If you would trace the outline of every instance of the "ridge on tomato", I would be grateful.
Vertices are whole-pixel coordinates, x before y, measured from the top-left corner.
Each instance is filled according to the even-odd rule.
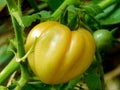
[[[72,79],[73,79],[83,73],[84,73],[91,63],[92,62],[95,51],[95,42],[93,37],[90,32],[86,30],[83,28],[79,28],[78,30],[70,31],[70,29],[66,26],[54,21],[47,21],[37,25],[32,29],[28,35],[26,42],[26,52],[29,50],[35,41],[36,37],[37,39],[33,52],[28,55],[28,62],[35,75],[38,76],[41,81],[47,84],[58,84],[67,82]]]

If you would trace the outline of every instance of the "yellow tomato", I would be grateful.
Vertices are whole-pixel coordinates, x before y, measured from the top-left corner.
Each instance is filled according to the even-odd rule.
[[[67,82],[72,79],[73,79],[81,74],[85,72],[85,71],[90,65],[93,59],[93,58],[95,51],[95,42],[93,37],[90,32],[86,30],[83,28],[79,28],[78,30],[70,31],[70,29],[66,26],[54,21],[46,21],[35,26],[30,32],[27,38],[26,43],[26,52],[29,50],[35,41],[36,37],[37,39],[33,52],[28,55],[28,62],[31,68],[36,75],[37,76],[38,76],[41,81],[47,84],[58,84]]]

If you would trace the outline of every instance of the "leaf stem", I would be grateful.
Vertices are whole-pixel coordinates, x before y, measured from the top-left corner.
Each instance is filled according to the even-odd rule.
[[[63,11],[68,5],[73,4],[77,1],[73,0],[64,0],[64,1],[59,7],[52,15],[52,17],[54,20],[58,20],[58,19],[62,13]]]
[[[102,59],[100,54],[98,50],[96,50],[96,53],[95,53],[98,66],[98,72],[100,76],[101,84],[100,90],[105,90],[105,84],[104,77],[104,73],[102,63]]]

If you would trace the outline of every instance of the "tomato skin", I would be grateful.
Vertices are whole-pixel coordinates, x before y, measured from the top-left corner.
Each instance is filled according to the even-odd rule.
[[[31,68],[36,75],[37,76],[38,76],[41,81],[47,84],[58,84],[67,82],[72,79],[73,79],[83,73],[84,73],[91,63],[92,62],[95,51],[95,42],[93,36],[88,31],[83,28],[79,28],[78,30],[74,31],[69,31],[71,30],[67,27],[66,26],[54,21],[46,21],[48,22],[44,22],[37,25],[31,30],[27,38],[26,43],[26,52],[28,51],[34,42],[36,37],[37,37],[37,41],[35,45],[34,51],[30,54],[28,56],[28,62]],[[37,34],[34,33],[38,32],[37,33]]]
[[[111,32],[105,29],[101,29],[96,31],[93,33],[93,34],[96,44],[96,45],[99,50],[100,51],[104,51],[108,49],[108,47],[109,49],[112,44],[112,42],[114,38]]]

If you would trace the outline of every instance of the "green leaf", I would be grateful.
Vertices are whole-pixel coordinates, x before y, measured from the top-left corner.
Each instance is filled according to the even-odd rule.
[[[37,14],[33,14],[31,15],[27,15],[22,17],[22,20],[25,27],[28,27],[29,26],[38,19],[40,19],[39,15]]]
[[[89,15],[94,16],[98,14],[103,12],[102,8],[96,4],[95,3],[91,3],[83,7]]]
[[[70,81],[64,90],[73,90],[73,89],[80,80],[82,76],[80,74],[80,76]]]
[[[43,0],[47,2],[49,6],[52,10],[56,10],[61,4],[64,0]]]
[[[8,50],[8,46],[7,45],[3,45],[5,46],[0,47],[0,66],[7,61],[11,59],[13,55],[11,51],[10,53]]]
[[[0,8],[6,5],[6,0],[0,0]]]
[[[25,86],[23,90],[57,90],[55,89],[54,89],[52,85],[47,85],[43,83],[42,83],[39,81],[35,81],[31,82],[28,82]]]
[[[100,19],[100,23],[103,25],[107,25],[116,24],[120,23],[120,5],[119,5],[115,7],[114,10],[111,11],[107,16]],[[106,12],[105,11],[105,13],[106,13]]]
[[[41,11],[41,12],[30,15],[26,15],[22,17],[22,20],[25,27],[27,27],[31,25],[31,24],[37,20],[39,20],[43,21],[47,20],[51,17],[50,13],[52,12],[46,11]]]
[[[99,76],[98,72],[97,68],[98,70],[97,65],[97,60],[96,62],[95,57],[93,61],[93,62],[90,67],[89,67],[84,75],[85,79],[85,81],[89,89],[90,90],[102,90],[100,89],[101,85],[100,74]]]
[[[68,10],[68,22],[67,26],[71,29],[74,30],[77,24],[78,13],[76,13],[77,11],[75,7],[76,6],[71,5],[67,8]]]
[[[3,9],[6,5],[6,0],[0,0],[0,11],[4,10]]]
[[[114,4],[112,5],[107,8],[101,13],[100,13],[94,17],[99,20],[100,20],[100,19],[108,17],[108,15],[110,15],[113,10],[114,12],[114,10],[116,6],[116,4]]]
[[[39,14],[41,18],[41,22],[42,21],[48,20],[51,16],[51,12],[50,11],[46,11],[44,10],[38,13]]]
[[[1,86],[0,85],[0,90],[7,90],[7,87]]]
[[[88,74],[86,78],[84,79],[86,79],[86,83],[89,89],[90,90],[100,90],[100,88],[101,84],[99,75],[95,73],[90,73],[92,74]]]
[[[65,11],[65,13],[64,11],[60,18],[60,22],[65,25],[67,26],[72,30],[74,30],[77,24],[78,15],[79,14],[75,12],[78,12],[77,8],[73,5],[69,5]]]

